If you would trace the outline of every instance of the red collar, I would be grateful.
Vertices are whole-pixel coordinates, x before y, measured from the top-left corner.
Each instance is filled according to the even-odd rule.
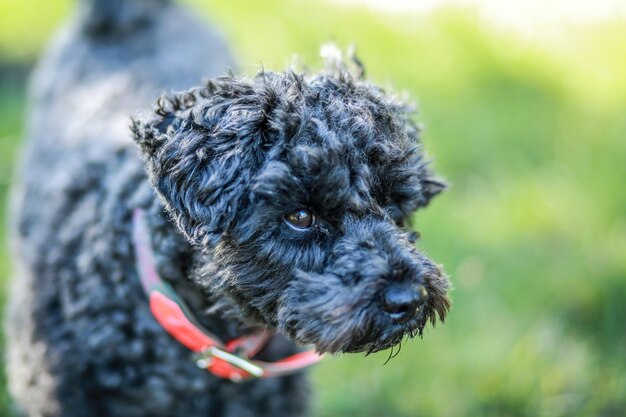
[[[150,308],[157,322],[174,338],[189,349],[199,354],[196,364],[217,376],[236,382],[251,378],[265,378],[283,376],[300,370],[320,361],[324,357],[312,350],[298,353],[274,362],[264,362],[252,359],[267,343],[272,338],[272,332],[264,331],[255,334],[242,336],[225,343],[200,325],[171,286],[160,278],[156,269],[144,212],[140,208],[133,211],[133,243],[135,251],[137,267],[142,286],[149,299]]]

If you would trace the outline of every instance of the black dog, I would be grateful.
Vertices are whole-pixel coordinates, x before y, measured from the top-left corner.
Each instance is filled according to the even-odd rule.
[[[301,372],[273,378],[253,379],[261,360],[271,363],[257,375],[271,375],[282,357],[298,358],[298,346],[311,345],[318,352],[373,352],[396,345],[405,336],[419,335],[427,322],[446,316],[448,281],[439,268],[415,248],[404,223],[444,188],[427,167],[408,106],[348,71],[340,62],[318,75],[263,72],[251,80],[230,76],[217,77],[203,86],[160,99],[153,115],[134,118],[131,130],[142,156],[127,132],[128,118],[164,89],[183,90],[205,76],[217,76],[233,64],[221,38],[166,0],[84,0],[75,18],[45,56],[34,79],[27,145],[21,179],[14,191],[14,240],[18,267],[11,294],[8,327],[8,368],[11,390],[22,410],[30,416],[295,416],[305,414],[307,385]],[[278,332],[250,360],[229,345],[204,346],[200,370],[191,358],[189,333],[205,327],[224,342],[264,329]],[[233,380],[252,379],[239,384],[219,377],[218,363]],[[174,315],[185,323],[183,331],[172,324]],[[140,283],[144,280],[153,312]]]

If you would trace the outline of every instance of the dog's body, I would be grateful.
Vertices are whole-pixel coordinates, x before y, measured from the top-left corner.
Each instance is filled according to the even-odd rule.
[[[85,0],[78,14],[43,59],[33,81],[26,153],[13,199],[13,237],[17,268],[11,291],[8,324],[8,370],[11,392],[27,416],[299,416],[306,412],[307,385],[303,374],[238,384],[218,378],[194,365],[189,352],[154,321],[137,275],[132,237],[132,210],[142,208],[147,214],[158,269],[207,327],[225,340],[264,327],[277,329],[299,344],[312,344],[320,351],[374,351],[396,344],[403,335],[420,332],[427,320],[446,313],[448,283],[437,267],[408,244],[407,236],[398,225],[442,188],[421,161],[415,130],[405,117],[406,109],[376,89],[342,74],[306,79],[291,73],[262,75],[249,82],[228,77],[160,103],[157,115],[133,122],[133,132],[144,158],[128,133],[129,116],[150,104],[163,90],[181,90],[234,67],[232,59],[221,38],[179,8],[162,0]],[[294,343],[279,335],[258,356],[273,361],[299,350]],[[378,292],[388,294],[386,281],[395,281],[393,295],[385,295],[385,313],[378,313]],[[395,288],[406,284],[419,289],[407,303],[401,299],[408,292]],[[286,215],[303,207],[296,227]]]

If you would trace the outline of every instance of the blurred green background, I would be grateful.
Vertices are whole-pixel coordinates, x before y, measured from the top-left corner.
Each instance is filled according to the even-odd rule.
[[[319,64],[318,47],[331,39],[344,47],[354,42],[372,80],[407,93],[418,102],[426,147],[439,171],[453,186],[415,219],[423,238],[420,247],[445,266],[454,283],[454,306],[447,323],[428,330],[424,339],[405,343],[400,354],[386,365],[387,353],[370,356],[347,355],[329,359],[314,370],[315,416],[405,417],[414,416],[626,416],[626,22],[617,17],[594,23],[539,27],[530,36],[494,23],[474,8],[445,7],[422,13],[389,13],[308,0],[206,1],[188,0],[227,33],[246,73],[265,68],[282,69],[295,53],[312,68]],[[72,7],[68,0],[0,0],[0,214],[6,218],[5,204],[23,128],[25,76],[47,40]],[[0,276],[5,283],[10,270],[4,221],[0,226]],[[0,415],[7,415],[8,398],[1,388]]]

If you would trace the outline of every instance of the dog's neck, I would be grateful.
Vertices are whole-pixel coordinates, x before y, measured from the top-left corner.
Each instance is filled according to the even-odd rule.
[[[216,271],[216,268],[210,268],[212,256],[190,245],[167,219],[161,206],[152,205],[152,209],[145,209],[154,265],[157,271],[158,278],[168,282],[196,321],[225,344],[244,335],[256,334],[265,327],[258,320],[250,319],[250,314],[245,314],[236,301],[226,295],[217,293],[212,286],[208,286],[206,282],[214,282],[206,275],[208,271]],[[274,362],[299,352],[299,348],[291,341],[279,334],[275,334],[262,348],[255,357],[260,360]]]
[[[206,273],[206,264],[211,261],[210,255],[202,252],[188,243],[171,222],[160,205],[156,205],[150,210],[149,225],[153,249],[155,257],[156,267],[161,278],[169,283],[184,301],[190,311],[201,324],[223,340],[229,340],[260,329],[248,323],[244,323],[241,319],[243,315],[233,300],[227,299],[223,295],[215,294],[209,287],[198,285],[205,280],[202,275]]]

